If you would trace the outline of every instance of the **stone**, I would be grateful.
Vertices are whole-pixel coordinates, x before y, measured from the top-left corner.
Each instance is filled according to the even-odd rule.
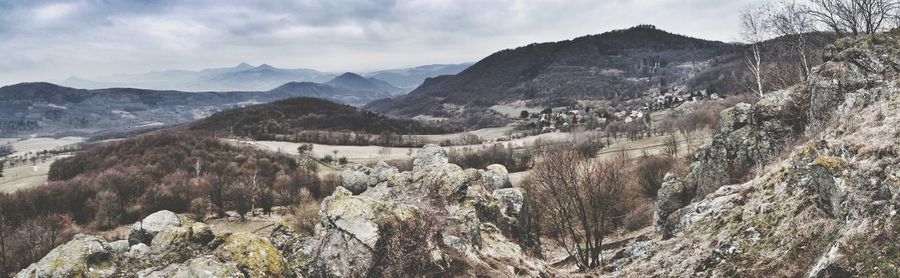
[[[654,231],[663,234],[665,237],[670,236],[669,231],[665,230],[667,219],[672,212],[685,206],[688,200],[684,200],[687,193],[683,183],[672,173],[667,173],[664,177],[663,182],[657,193],[657,198],[656,207],[654,215]]]
[[[524,203],[525,195],[524,191],[520,188],[501,188],[493,191],[492,196],[498,203],[501,213],[506,216],[514,218],[518,216],[522,209]]]
[[[279,277],[284,276],[285,270],[284,259],[280,251],[265,239],[257,235],[243,232],[239,232],[226,237],[225,242],[214,251],[215,256],[223,261],[232,262],[244,273],[252,277]]]
[[[148,278],[165,278],[169,277],[176,278],[209,277],[240,278],[245,277],[235,263],[231,262],[223,262],[211,255],[207,255],[201,257],[195,258],[181,264],[171,264],[164,269],[152,272],[143,277]]]
[[[129,244],[132,245],[140,243],[150,244],[155,236],[166,227],[171,226],[181,226],[181,221],[175,213],[167,210],[162,210],[149,215],[142,220],[134,224],[129,234],[128,239]]]
[[[191,227],[192,232],[191,233],[191,241],[195,243],[201,244],[206,244],[213,240],[215,237],[211,228],[207,224],[200,222],[195,222]]]
[[[426,145],[416,153],[416,157],[413,163],[413,172],[417,172],[425,170],[431,167],[443,165],[448,163],[448,159],[445,151],[439,146],[432,144]]]
[[[15,277],[19,278],[32,277],[110,277],[115,273],[116,267],[115,254],[109,244],[99,237],[78,234],[70,241],[53,249],[39,261],[32,264],[18,273]]]
[[[150,254],[150,247],[147,245],[143,243],[137,243],[139,244],[132,245],[129,249],[129,250],[126,254],[127,257],[136,258],[142,258]]]
[[[509,175],[508,171],[505,166],[497,164],[488,165],[485,171],[480,171],[481,179],[487,190],[491,190],[504,188],[508,188],[512,186],[509,179]]]
[[[360,194],[366,191],[370,186],[374,185],[369,175],[374,171],[371,168],[360,165],[355,165],[340,174],[342,186],[354,194]]]
[[[130,247],[127,240],[119,240],[111,242],[109,244],[113,252],[117,254],[122,254],[128,251],[129,251]]]

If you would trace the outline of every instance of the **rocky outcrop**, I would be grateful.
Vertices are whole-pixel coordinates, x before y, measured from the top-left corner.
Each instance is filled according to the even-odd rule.
[[[313,276],[354,277],[386,274],[385,269],[391,270],[389,261],[400,252],[408,252],[408,262],[433,271],[446,272],[461,264],[467,266],[457,271],[473,271],[480,268],[486,274],[536,276],[547,275],[548,271],[541,261],[526,256],[518,245],[503,236],[500,226],[515,220],[522,208],[525,193],[520,189],[508,187],[508,175],[504,166],[493,165],[484,170],[464,169],[449,163],[444,151],[439,146],[429,145],[417,152],[413,172],[400,173],[395,170],[355,168],[345,173],[344,185],[365,191],[339,189],[323,201],[320,213],[320,221],[314,237],[302,240],[303,244],[279,244],[289,258],[288,264]],[[515,263],[515,269],[495,269],[497,262]],[[497,213],[487,214],[478,212],[490,207]],[[366,187],[357,187],[355,181],[368,181]],[[277,238],[290,238],[283,231]]]
[[[612,276],[701,277],[765,276],[770,275],[789,277],[892,277],[900,273],[900,244],[895,240],[900,234],[900,157],[900,114],[896,113],[900,103],[900,29],[886,33],[839,40],[826,55],[827,62],[813,70],[807,83],[782,92],[772,93],[754,106],[741,105],[723,113],[723,128],[710,145],[699,153],[682,184],[690,193],[696,187],[692,202],[673,202],[670,194],[681,190],[677,179],[667,177],[658,203],[656,224],[665,237],[649,246],[649,256],[639,260],[626,260],[607,270]],[[755,174],[743,180],[726,177],[728,166],[737,165],[753,165]],[[799,114],[804,117],[801,128],[789,127],[790,116]],[[795,114],[776,107],[795,107]],[[766,113],[786,118],[767,118]],[[702,181],[716,181],[707,185]]]
[[[104,240],[97,237],[79,234],[67,243],[57,247],[38,262],[19,272],[16,276],[17,278],[32,277],[110,277],[115,273],[117,265],[115,259],[115,254],[109,244]]]
[[[693,191],[691,198],[700,199],[713,192],[720,186],[740,182],[759,166],[763,165],[782,153],[786,145],[802,131],[798,126],[803,126],[803,111],[798,109],[797,102],[805,93],[798,88],[768,93],[754,105],[742,103],[721,112],[720,130],[713,138],[710,144],[697,153],[688,173],[683,180],[688,190]]]
[[[129,244],[133,245],[139,243],[150,244],[153,238],[166,227],[171,226],[180,226],[181,222],[175,213],[167,210],[162,210],[149,215],[142,220],[135,223],[128,237]]]
[[[673,173],[667,173],[661,186],[657,193],[656,209],[654,215],[654,231],[662,234],[664,238],[671,237],[670,230],[666,228],[666,221],[671,213],[685,206],[689,201],[689,193],[686,189],[683,182],[678,179]]]
[[[417,153],[412,172],[401,172],[382,161],[373,167],[355,166],[341,174],[343,185],[322,201],[314,236],[302,237],[280,223],[267,238],[248,233],[216,234],[205,224],[165,211],[153,213],[133,226],[128,239],[109,243],[99,238],[82,236],[56,249],[44,259],[19,273],[19,277],[51,277],[60,276],[117,277],[121,276],[160,277],[375,277],[417,276],[438,273],[448,276],[554,276],[552,271],[540,260],[527,256],[518,244],[504,235],[514,231],[526,204],[526,191],[510,187],[508,173],[502,165],[492,165],[483,170],[465,169],[448,162],[444,149],[430,144]]]
[[[802,135],[806,120],[805,103],[809,94],[802,85],[790,89],[767,93],[754,105],[740,103],[721,112],[720,129],[709,144],[697,152],[690,166],[687,175],[675,184],[669,184],[669,189],[661,189],[664,195],[658,199],[654,225],[656,231],[661,232],[666,238],[672,234],[664,227],[669,213],[688,204],[690,200],[700,200],[725,185],[740,183],[746,180],[768,163],[784,152],[786,147]],[[677,200],[672,198],[673,194],[677,195]]]

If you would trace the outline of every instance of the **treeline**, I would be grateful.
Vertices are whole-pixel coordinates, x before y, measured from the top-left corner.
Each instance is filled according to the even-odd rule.
[[[259,140],[270,139],[276,136],[310,137],[318,143],[335,142],[342,139],[351,144],[362,144],[364,140],[360,137],[333,137],[328,134],[365,134],[378,135],[401,134],[441,134],[457,131],[447,126],[436,124],[425,124],[415,120],[394,118],[346,105],[337,104],[326,100],[302,97],[219,112],[190,126],[191,130],[212,132],[217,136],[245,137]],[[381,138],[390,136],[377,136]],[[310,131],[321,131],[321,133]]]
[[[266,140],[283,141],[301,143],[313,143],[331,145],[369,146],[371,145],[389,147],[421,147],[428,143],[426,139],[420,136],[414,135],[403,135],[394,133],[370,134],[343,132],[315,131],[302,131],[292,134],[265,134],[252,137],[255,140]]]
[[[35,244],[35,238],[54,238],[47,242],[62,243],[72,234],[65,232],[75,225],[90,230],[102,230],[134,222],[153,212],[165,209],[180,213],[188,212],[202,218],[208,215],[224,216],[226,211],[234,210],[243,215],[259,207],[266,214],[273,206],[295,204],[307,195],[317,199],[329,195],[333,190],[334,182],[322,182],[316,174],[302,167],[291,157],[226,144],[213,139],[185,135],[159,134],[93,146],[76,156],[59,160],[52,164],[47,184],[31,189],[0,195],[0,259],[3,274],[20,269],[46,254],[55,244]],[[34,256],[21,256],[19,250],[29,249]],[[70,222],[74,225],[58,225]]]

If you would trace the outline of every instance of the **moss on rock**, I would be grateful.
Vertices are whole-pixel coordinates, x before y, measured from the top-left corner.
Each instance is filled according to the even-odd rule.
[[[285,271],[284,260],[280,251],[273,246],[265,239],[256,235],[244,232],[232,234],[226,238],[224,244],[219,247],[215,252],[217,257],[225,261],[233,261],[245,273],[252,277],[278,277],[283,276]]]

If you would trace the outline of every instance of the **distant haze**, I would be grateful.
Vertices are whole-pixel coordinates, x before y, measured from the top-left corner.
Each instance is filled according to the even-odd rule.
[[[57,81],[72,76],[86,77],[176,69],[196,69],[233,66],[241,62],[272,65],[283,68],[308,68],[328,72],[366,72],[428,64],[476,61],[498,50],[540,42],[561,40],[644,24],[653,24],[663,30],[706,39],[732,41],[736,39],[739,10],[753,0],[722,1],[718,0],[573,0],[569,1],[455,0],[386,0],[364,1],[349,0],[247,1],[208,0],[192,1],[161,0],[157,1],[81,1],[1,0],[0,5],[0,85],[31,81]]]

